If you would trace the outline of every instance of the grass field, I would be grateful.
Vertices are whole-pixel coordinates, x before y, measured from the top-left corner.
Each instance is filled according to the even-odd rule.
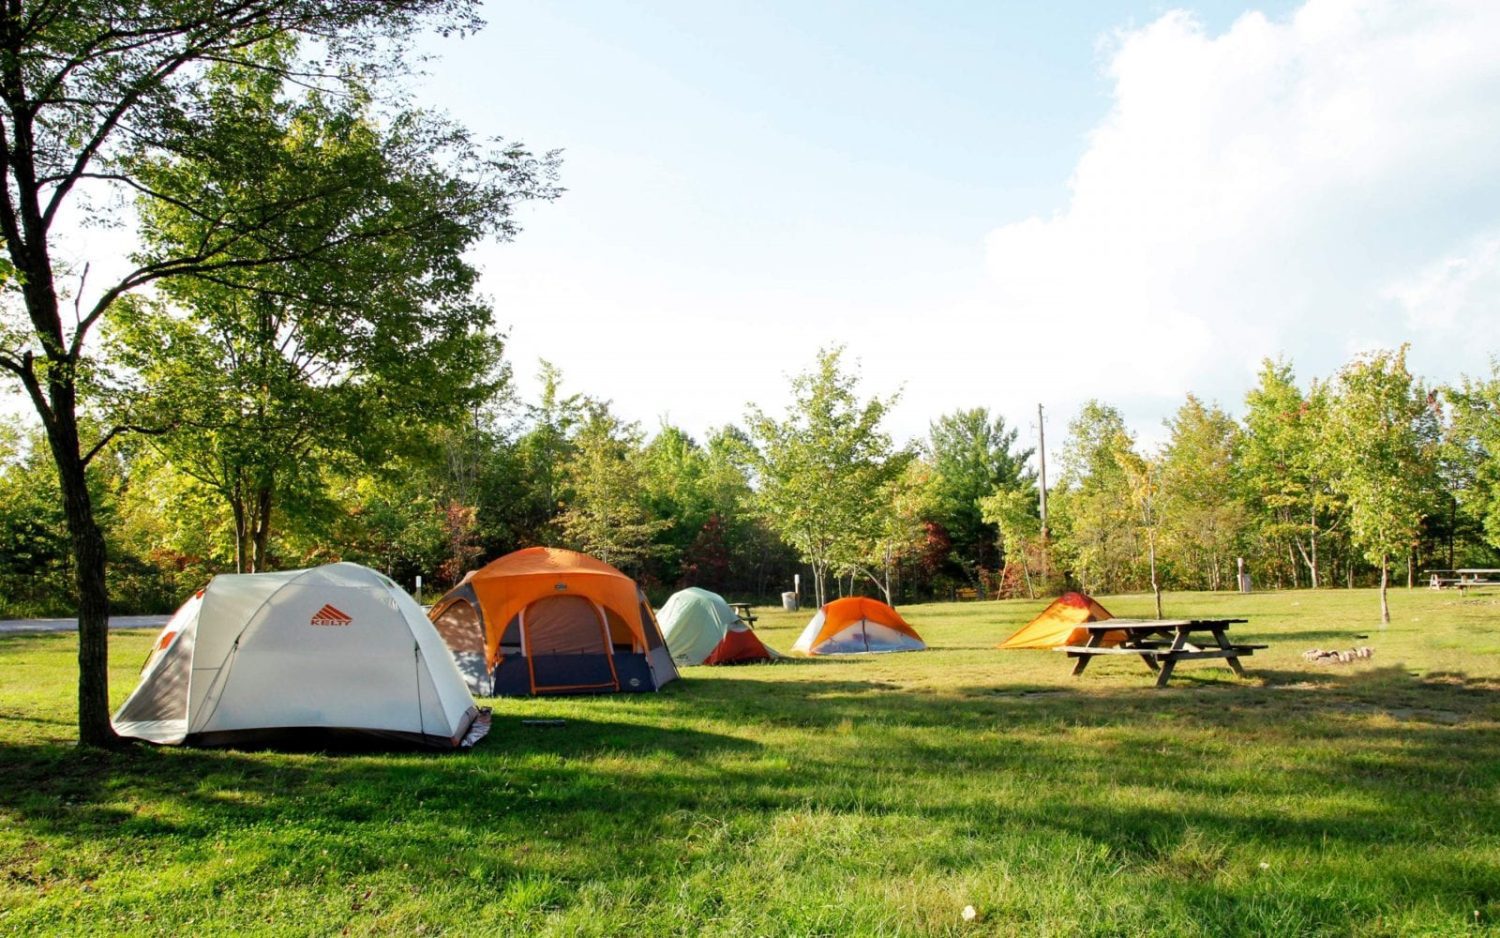
[[[1238,639],[1269,642],[1240,681],[1215,663],[1184,662],[1167,690],[1156,690],[1139,660],[1099,659],[1077,680],[1060,654],[992,649],[1041,605],[1015,602],[910,606],[903,611],[933,647],[927,653],[687,671],[660,694],[495,702],[495,731],[473,753],[279,753],[140,748],[113,755],[72,748],[72,637],[65,634],[0,638],[0,934],[256,933],[649,935],[1106,934],[1467,934],[1500,932],[1500,596],[1396,591],[1390,628],[1378,629],[1374,593],[1169,594],[1167,614],[1247,614]],[[151,637],[136,632],[114,638],[113,698],[128,694]],[[1372,661],[1340,667],[1305,663],[1305,649],[1373,646]],[[807,616],[767,612],[760,623],[768,644],[788,649]],[[1103,598],[1116,615],[1147,615],[1149,597]],[[563,728],[523,728],[520,717],[564,717]]]

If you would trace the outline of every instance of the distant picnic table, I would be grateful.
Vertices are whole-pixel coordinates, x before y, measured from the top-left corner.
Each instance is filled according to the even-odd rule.
[[[753,629],[754,625],[758,618],[751,613],[752,603],[737,602],[727,604],[735,610],[737,617],[748,626]]]
[[[1500,584],[1500,569],[1492,568],[1459,568],[1459,569],[1428,570],[1430,587],[1435,590],[1450,587],[1457,587],[1461,592],[1474,587]]]
[[[1077,659],[1072,672],[1076,676],[1081,674],[1093,658],[1100,655],[1139,655],[1151,671],[1157,674],[1156,687],[1165,687],[1177,663],[1182,660],[1223,658],[1236,675],[1243,677],[1245,673],[1239,660],[1269,646],[1232,643],[1226,634],[1230,625],[1249,621],[1241,618],[1197,619],[1130,619],[1114,618],[1080,625],[1089,632],[1086,645],[1065,645],[1055,649]],[[1124,634],[1124,640],[1118,645],[1107,646],[1103,644],[1111,632]],[[1194,642],[1192,636],[1206,632],[1210,640]]]

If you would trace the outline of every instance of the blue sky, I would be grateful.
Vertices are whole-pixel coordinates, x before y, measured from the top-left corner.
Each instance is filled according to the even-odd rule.
[[[788,375],[807,368],[819,347],[842,342],[863,372],[865,393],[902,393],[890,427],[899,439],[921,436],[937,414],[983,404],[1032,433],[1036,403],[1046,404],[1052,441],[1088,397],[1114,403],[1149,444],[1189,391],[1237,412],[1263,356],[1291,358],[1302,378],[1329,376],[1358,352],[1411,342],[1414,368],[1435,381],[1488,371],[1500,328],[1500,7],[1492,0],[1288,0],[1284,2],[864,3],[489,3],[485,31],[463,40],[413,39],[432,58],[413,96],[487,134],[565,150],[562,199],[526,209],[519,239],[476,252],[523,392],[531,394],[539,357],[561,366],[569,389],[603,397],[650,431],[665,417],[696,434],[741,418],[751,400],[773,411],[786,403]],[[87,231],[59,257],[100,255]]]
[[[1118,403],[1147,438],[1189,389],[1236,408],[1261,354],[1288,355],[1305,375],[1327,375],[1358,349],[1416,340],[1415,361],[1438,380],[1483,367],[1488,351],[1452,362],[1452,338],[1374,321],[1369,296],[1397,288],[1379,275],[1441,263],[1497,221],[1495,192],[1469,177],[1442,191],[1404,184],[1400,170],[1377,170],[1362,193],[1329,192],[1326,165],[1284,167],[1313,178],[1290,193],[1329,205],[1287,205],[1285,220],[1261,219],[1242,245],[1231,225],[1210,234],[1250,262],[1224,265],[1219,283],[1163,286],[1169,293],[1236,294],[1268,274],[1296,279],[1340,252],[1335,268],[1358,283],[1288,285],[1289,295],[1265,295],[1268,342],[1246,341],[1260,317],[1254,307],[1235,310],[1229,323],[1204,313],[1199,342],[1173,343],[1193,323],[1142,321],[1132,328],[1165,330],[1164,355],[1206,360],[1204,369],[1171,367],[1155,383],[1130,380],[1133,373],[1161,370],[1149,354],[1112,359],[1118,380],[1078,384],[1063,374],[1027,371],[1025,381],[975,380],[974,372],[1014,370],[1015,357],[1064,359],[1069,332],[1014,335],[1006,315],[1050,318],[1048,295],[1018,311],[985,301],[991,234],[1027,220],[1065,217],[1078,169],[1141,62],[1116,69],[1132,39],[1169,67],[1180,56],[1184,84],[1244,57],[1232,40],[1257,18],[1281,33],[1271,57],[1359,56],[1390,42],[1433,43],[1432,23],[1459,26],[1479,4],[1405,4],[1428,15],[1408,18],[1395,3],[1294,3],[852,4],[491,4],[486,32],[465,42],[429,44],[438,57],[420,94],[480,129],[566,149],[565,198],[531,213],[521,241],[485,254],[500,320],[512,330],[517,371],[525,381],[540,354],[560,363],[575,388],[606,396],[649,427],[664,415],[695,430],[740,417],[746,399],[776,404],[788,372],[805,366],[817,345],[841,341],[869,367],[869,391],[904,390],[895,428],[902,436],[921,434],[929,417],[951,407],[985,404],[1023,421],[1038,399],[1064,417],[1090,394]],[[1285,95],[1318,94],[1316,65],[1271,62],[1247,70],[1259,88],[1221,88],[1182,119],[1204,147],[1243,145],[1233,130],[1192,125]],[[1295,257],[1252,258],[1278,226],[1305,243]],[[1273,148],[1288,115],[1272,113],[1246,135]],[[1345,309],[1340,315],[1308,306],[1283,321],[1299,293]],[[1350,234],[1399,227],[1401,238],[1373,238],[1349,251]],[[1132,131],[1170,149],[1169,121]],[[1444,173],[1444,153],[1415,158],[1425,174]],[[1214,346],[1248,347],[1228,372]],[[1492,89],[1493,71],[1458,78]],[[1322,18],[1331,37],[1293,24]],[[1173,22],[1188,28],[1150,40],[1151,31]],[[898,337],[913,331],[929,340],[912,349]],[[610,364],[623,351],[639,364],[626,370]],[[699,355],[688,380],[681,358]],[[995,347],[993,357],[955,353]],[[1142,106],[1173,107],[1146,94]]]

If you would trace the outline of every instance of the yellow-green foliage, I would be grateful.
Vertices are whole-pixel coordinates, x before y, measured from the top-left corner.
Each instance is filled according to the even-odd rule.
[[[72,638],[65,635],[0,638],[0,934],[264,933],[613,935],[1078,934],[1468,934],[1494,931],[1500,902],[1500,596],[1396,592],[1390,629],[1367,630],[1371,593],[1166,594],[1167,615],[1246,613],[1242,639],[1269,642],[1242,682],[1214,663],[1186,662],[1162,692],[1137,660],[1098,660],[1077,680],[1062,655],[991,647],[1040,608],[1040,603],[966,603],[903,608],[933,647],[923,654],[696,669],[658,695],[495,701],[496,729],[475,752],[290,753],[147,749],[107,755],[72,748]],[[151,637],[138,632],[114,638],[113,698],[127,694]],[[1305,663],[1304,650],[1373,646],[1371,661],[1336,667]],[[763,638],[787,649],[807,616],[762,612]],[[1102,598],[1116,614],[1146,614],[1150,596]],[[523,728],[522,717],[563,717],[563,728]]]

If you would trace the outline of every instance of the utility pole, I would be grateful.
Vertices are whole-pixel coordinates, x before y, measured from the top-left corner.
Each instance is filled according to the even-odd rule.
[[[1043,405],[1038,403],[1038,417],[1040,484],[1039,506],[1042,537],[1044,542],[1049,537],[1047,511],[1047,484],[1045,454],[1045,435],[1043,415]]]

